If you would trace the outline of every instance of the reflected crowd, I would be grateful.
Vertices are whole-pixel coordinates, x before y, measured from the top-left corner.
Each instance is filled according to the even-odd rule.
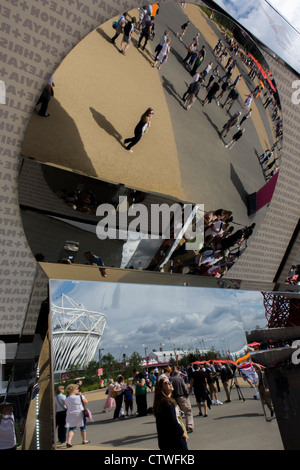
[[[186,88],[179,93],[173,88],[173,96],[181,98],[176,100],[188,112],[197,101],[210,112],[225,112],[227,116],[221,129],[216,130],[228,153],[239,142],[239,151],[242,152],[245,133],[249,132],[249,122],[253,121],[255,103],[260,111],[264,109],[271,124],[272,146],[256,156],[266,183],[279,171],[279,155],[282,137],[282,122],[279,98],[271,73],[262,56],[259,62],[254,55],[261,54],[249,37],[252,49],[248,48],[248,41],[240,43],[238,38],[244,36],[237,26],[233,24],[229,27],[227,23],[222,24],[221,14],[215,18],[219,37],[214,47],[203,44],[200,39],[204,32],[197,32],[190,41],[192,24],[189,20],[178,26],[177,33],[166,26],[161,37],[157,38],[155,23],[160,13],[160,4],[151,4],[139,8],[133,12],[124,12],[112,23],[113,35],[108,41],[124,55],[132,44],[154,68],[168,67],[169,53],[173,53],[191,78]],[[231,210],[218,209],[204,212],[204,229],[201,242],[196,249],[189,250],[190,240],[184,235],[176,246],[176,236],[163,242],[145,269],[176,273],[216,277],[221,277],[226,274],[247,248],[248,241],[255,229],[255,223],[246,225],[234,220]],[[55,194],[74,210],[87,215],[95,215],[99,201],[94,191],[80,184],[73,188],[63,188]],[[134,131],[134,137],[126,138],[122,146],[132,153],[132,149],[149,129],[154,110],[150,107],[142,116]],[[185,55],[181,57],[172,42],[177,41],[182,42],[188,38]],[[69,257],[59,260],[69,264],[75,262],[75,257]],[[106,266],[104,253],[96,253],[103,261],[102,267]],[[241,94],[240,84],[250,92]],[[215,127],[212,114],[208,118]],[[212,102],[216,103],[215,110],[210,106]],[[155,44],[149,48],[150,42]]]
[[[268,386],[262,366],[256,365],[255,369],[257,382],[251,380],[242,374],[233,361],[227,360],[210,360],[208,361],[195,361],[186,367],[176,366],[151,367],[143,369],[134,370],[134,376],[127,380],[121,375],[115,380],[109,379],[104,387],[106,398],[99,412],[111,414],[107,422],[118,422],[126,420],[129,427],[132,418],[138,418],[150,415],[155,419],[158,443],[159,450],[174,450],[178,444],[175,429],[186,442],[188,434],[195,431],[195,418],[205,418],[212,412],[214,408],[231,402],[233,388],[237,391],[239,399],[244,399],[241,389],[241,383],[252,388],[256,399],[264,399],[272,418],[275,411],[271,400],[267,393]],[[61,414],[56,419],[58,436],[64,436],[58,442],[72,448],[71,440],[74,434],[74,427],[70,431],[65,409],[61,407],[66,405],[69,388],[75,389],[87,405],[86,395],[81,392],[82,383],[68,386],[66,395],[61,385],[57,387],[56,394],[57,412]],[[88,434],[87,419],[80,429]],[[168,411],[166,414],[161,398],[168,404]],[[170,430],[167,434],[162,431],[165,426]],[[176,411],[176,418],[173,420],[173,406]],[[225,397],[224,403],[218,399],[221,395]],[[188,450],[185,441],[184,450]],[[79,418],[82,420],[82,410]],[[194,410],[196,404],[196,415]]]

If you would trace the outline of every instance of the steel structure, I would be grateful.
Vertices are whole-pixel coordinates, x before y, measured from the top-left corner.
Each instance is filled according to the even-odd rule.
[[[52,338],[54,362],[54,372],[65,372],[72,364],[81,367],[85,367],[88,363],[94,359],[98,347],[106,324],[107,316],[100,312],[88,311],[82,304],[78,304],[69,297],[63,294],[62,296],[61,307],[51,303],[52,323]]]
[[[300,303],[299,298],[292,298],[268,292],[262,292],[264,300],[264,303],[266,318],[268,322],[268,328],[274,328],[294,326],[300,326]]]

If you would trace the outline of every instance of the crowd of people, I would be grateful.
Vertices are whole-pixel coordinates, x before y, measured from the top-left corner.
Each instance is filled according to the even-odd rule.
[[[285,282],[289,284],[300,285],[300,266],[299,264],[297,265],[292,265],[292,266],[288,275]]]
[[[226,149],[230,150],[244,137],[247,127],[247,123],[252,119],[253,101],[262,95],[264,89],[266,93],[265,109],[272,103],[274,110],[272,118],[276,127],[276,135],[279,139],[282,129],[282,124],[278,104],[267,82],[263,77],[260,70],[254,61],[231,36],[227,30],[212,50],[213,60],[207,61],[207,47],[200,42],[201,33],[196,33],[187,48],[186,54],[182,59],[182,63],[193,77],[182,95],[182,106],[188,111],[204,89],[205,94],[200,101],[203,106],[207,106],[214,100],[219,107],[226,110],[228,117],[218,132]],[[248,238],[253,232],[254,226],[244,227],[235,231],[231,219],[223,220],[218,219],[205,226],[204,247],[196,254],[192,263],[189,259],[182,267],[185,271],[195,274],[219,276],[225,274],[245,249]],[[138,8],[138,19],[125,12],[113,23],[114,35],[111,40],[114,45],[121,34],[123,34],[119,51],[125,54],[131,42],[132,36],[134,31],[138,32],[137,49],[145,50],[148,42],[155,37],[155,19],[159,12],[159,3]],[[75,191],[63,190],[58,193],[59,197],[71,207],[81,212],[90,213],[95,210],[97,203],[95,196],[90,190],[79,192],[76,187]],[[133,131],[132,136],[124,139],[123,146],[128,152],[132,153],[134,148],[150,128],[154,113],[154,109],[149,107],[141,116]],[[171,48],[170,32],[167,28],[157,43],[153,54],[147,50],[148,55],[153,59],[152,66],[160,69],[167,61]],[[259,158],[266,181],[273,177],[279,169],[278,160],[275,156],[277,143],[271,149],[266,150]],[[243,97],[238,90],[238,85],[242,78],[242,74],[239,70],[233,79],[233,72],[238,68],[238,59],[244,62],[250,70],[248,77],[252,81],[256,76],[261,82]],[[180,28],[177,34],[179,40],[186,38],[192,25],[190,21],[186,21]],[[233,106],[240,108],[230,115]],[[179,254],[176,249],[175,255]]]
[[[232,267],[236,260],[240,257],[247,247],[247,243],[254,231],[256,224],[254,223],[249,226],[243,226],[235,230],[232,211],[221,209],[204,212],[204,227],[203,246],[198,250],[187,250],[188,239],[183,238],[178,247],[171,256],[173,272],[179,272],[203,276],[222,277]]]
[[[56,192],[56,195],[67,205],[73,209],[86,214],[94,214],[98,205],[96,197],[93,191],[88,188],[86,188],[81,185],[77,185],[75,189],[71,190],[64,188]]]
[[[228,30],[226,30],[223,37],[219,39],[213,51],[216,62],[204,63],[207,53],[205,45],[199,44],[200,33],[196,34],[187,48],[187,54],[182,60],[182,64],[186,67],[192,76],[192,80],[182,97],[182,106],[188,111],[199,96],[200,92],[204,90],[206,94],[200,101],[204,107],[214,101],[229,114],[232,107],[235,103],[240,108],[230,120],[235,120],[235,124],[228,127],[228,123],[224,123],[228,132],[234,127],[238,128],[228,143],[224,142],[225,147],[229,150],[243,137],[247,126],[242,128],[250,118],[252,113],[251,103],[264,93],[266,99],[264,105],[265,109],[272,103],[276,121],[274,132],[278,139],[282,134],[282,123],[279,113],[279,108],[273,89],[263,75],[261,69],[257,64],[252,56],[244,51],[237,41],[232,38]],[[123,43],[126,37],[127,45],[131,40],[124,28],[130,29],[130,38],[135,29],[139,35],[137,48],[144,50],[149,40],[154,38],[155,16],[159,11],[159,3],[139,8],[139,21],[131,17],[126,21],[128,13],[123,13],[114,25],[117,31],[111,42],[115,43],[116,37],[124,32]],[[160,69],[167,62],[171,47],[170,30],[165,30],[154,50],[152,67]],[[259,80],[259,85],[255,86],[245,97],[241,96],[237,88],[238,84],[242,77],[241,72],[233,79],[233,72],[237,67],[237,57],[250,69],[248,76],[252,81],[256,76]],[[132,153],[132,148],[141,138],[147,128],[145,118],[136,127],[134,136],[127,146],[129,139],[124,142],[124,147]],[[189,29],[191,23],[189,20],[181,25],[180,30],[176,35],[181,42]],[[278,168],[273,166],[266,177],[268,179],[274,175]],[[199,68],[203,63],[204,69],[200,72]],[[220,103],[225,93],[225,101]],[[218,134],[223,138],[223,131]],[[123,48],[119,51],[124,52]],[[150,56],[151,52],[147,51]]]
[[[133,378],[125,382],[124,378],[121,374],[116,381],[110,379],[106,389],[107,396],[102,412],[113,411],[112,421],[117,422],[124,420],[128,417],[140,417],[152,414],[155,418],[159,448],[164,451],[177,450],[187,450],[187,440],[188,434],[194,432],[194,420],[196,416],[207,417],[213,406],[220,406],[224,404],[219,399],[218,394],[224,390],[226,398],[225,403],[231,403],[231,390],[237,382],[238,369],[233,361],[197,361],[187,367],[167,366],[150,370],[135,370]],[[58,439],[60,443],[66,443],[67,448],[72,447],[72,439],[79,426],[83,445],[88,443],[86,432],[86,419],[84,415],[84,409],[88,403],[86,398],[81,392],[79,383],[67,386],[66,391],[63,386],[57,387],[56,396],[56,422]],[[193,404],[197,404],[197,413],[194,417]],[[147,395],[152,392],[150,399]]]

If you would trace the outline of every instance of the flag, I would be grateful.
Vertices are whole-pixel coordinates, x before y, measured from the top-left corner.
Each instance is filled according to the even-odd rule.
[[[249,362],[242,363],[242,364],[237,366],[244,380],[250,380],[254,385],[257,384],[258,384],[258,377],[257,373],[254,368],[252,363],[251,361]]]

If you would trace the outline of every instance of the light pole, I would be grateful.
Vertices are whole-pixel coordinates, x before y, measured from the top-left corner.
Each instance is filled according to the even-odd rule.
[[[99,354],[99,369],[101,366],[101,356],[102,356],[101,352],[102,350],[103,352],[104,348],[99,348],[98,352]]]
[[[142,346],[144,347],[145,353],[145,359],[147,365],[147,353],[148,347],[147,346],[143,344]],[[148,366],[147,369],[148,371]]]

